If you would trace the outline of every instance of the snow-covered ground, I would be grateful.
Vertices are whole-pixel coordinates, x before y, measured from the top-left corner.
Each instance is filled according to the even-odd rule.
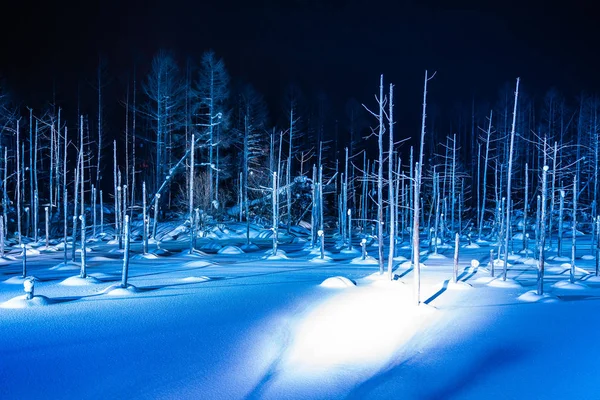
[[[422,257],[422,304],[416,308],[413,297],[413,271],[403,258],[398,258],[393,282],[378,274],[378,265],[360,260],[360,252],[328,250],[329,262],[313,262],[316,256],[300,239],[279,245],[286,257],[269,257],[269,234],[255,235],[253,241],[261,248],[244,248],[240,238],[223,231],[223,236],[199,239],[197,248],[205,250],[189,256],[186,235],[176,235],[150,248],[154,255],[140,256],[140,243],[134,243],[128,289],[119,288],[123,253],[114,246],[98,241],[90,245],[88,273],[94,279],[78,280],[78,264],[62,265],[63,253],[44,246],[28,249],[28,275],[35,276],[35,299],[25,301],[21,276],[21,249],[13,248],[0,265],[0,399],[84,399],[88,398],[151,399],[329,399],[346,398],[403,399],[596,399],[600,397],[598,327],[600,280],[593,276],[595,261],[583,236],[578,249],[576,284],[569,283],[569,266],[549,252],[544,296],[535,295],[536,265],[524,256],[511,256],[507,282],[490,276],[488,268],[489,244],[460,249],[459,283],[452,283],[453,249],[440,249],[441,257]],[[500,276],[502,266],[496,265],[496,276]],[[399,252],[408,258],[408,249]]]

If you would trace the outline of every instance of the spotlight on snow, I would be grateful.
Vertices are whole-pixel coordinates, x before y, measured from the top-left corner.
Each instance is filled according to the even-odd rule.
[[[342,365],[349,367],[355,366],[380,368],[387,363],[402,346],[434,316],[436,310],[425,305],[418,307],[411,304],[412,290],[398,290],[397,284],[384,286],[371,284],[363,286],[357,286],[350,290],[345,290],[321,303],[304,315],[293,329],[290,343],[283,361],[298,374],[317,374],[326,373],[337,366]],[[387,304],[396,304],[393,310],[383,305]],[[337,277],[322,283],[332,283]]]

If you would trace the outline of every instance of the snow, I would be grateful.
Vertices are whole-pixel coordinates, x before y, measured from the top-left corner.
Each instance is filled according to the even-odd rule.
[[[240,248],[236,246],[226,246],[220,249],[219,249],[217,253],[220,254],[226,254],[230,255],[239,254],[244,254],[244,251]]]
[[[88,279],[76,276],[79,258],[62,266],[63,253],[43,253],[29,261],[28,273],[36,277],[34,299],[25,299],[20,257],[1,264],[5,284],[0,284],[0,397],[4,400],[31,398],[95,398],[312,399],[316,398],[423,399],[517,399],[596,398],[599,387],[596,374],[600,348],[588,340],[599,329],[597,318],[600,280],[593,275],[596,261],[578,257],[576,281],[570,284],[568,268],[546,268],[543,296],[535,292],[537,269],[520,258],[510,265],[506,282],[498,269],[493,279],[487,271],[489,248],[460,248],[458,283],[452,283],[453,248],[439,252],[447,258],[428,258],[428,266],[421,269],[421,305],[414,305],[413,272],[409,261],[395,265],[394,278],[378,273],[377,260],[370,256],[368,263],[328,247],[330,262],[315,265],[300,243],[282,240],[277,257],[264,261],[270,254],[270,241],[257,242],[255,252],[228,254],[189,254],[189,239],[182,235],[162,244],[162,252],[151,243],[152,258],[139,257],[140,243],[134,243],[127,288],[121,288],[122,253],[114,252],[116,246],[103,242],[89,243],[96,256],[88,259]],[[220,248],[242,245],[247,240],[232,227],[221,227]],[[198,248],[218,240],[199,237]],[[160,237],[169,235],[169,226],[159,226]],[[399,250],[403,257],[410,258],[410,251]]]
[[[328,278],[321,283],[320,286],[324,287],[333,288],[343,288],[356,286],[356,284],[351,280],[345,277],[341,276],[334,276],[336,277],[332,277]]]

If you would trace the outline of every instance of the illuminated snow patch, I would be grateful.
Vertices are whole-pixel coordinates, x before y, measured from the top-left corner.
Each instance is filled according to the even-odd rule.
[[[0,308],[17,309],[30,308],[35,307],[46,306],[52,304],[51,300],[44,296],[35,296],[29,300],[26,299],[26,295],[21,295],[8,300],[0,304]]]
[[[358,367],[364,368],[370,365],[382,366],[394,356],[411,337],[422,328],[424,324],[431,320],[437,310],[424,305],[418,307],[413,305],[411,289],[404,290],[388,281],[389,285],[370,285],[358,287],[349,291],[344,291],[320,304],[306,314],[299,322],[292,333],[292,339],[283,360],[287,368],[291,368],[295,374],[315,374],[326,373],[331,368],[342,365],[346,368]]]
[[[201,260],[195,260],[197,261],[192,261],[184,263],[183,266],[184,267],[196,267],[194,268],[206,267],[212,265],[214,265],[213,264],[207,261]]]
[[[395,257],[392,259],[395,261],[405,261],[408,259],[405,257],[400,255]]]
[[[154,259],[158,259],[158,256],[154,254],[150,253],[146,253],[148,254],[137,254],[131,257],[132,260],[139,260]]]
[[[587,254],[581,257],[582,260],[595,260],[595,256]]]
[[[555,297],[546,293],[542,294],[543,295],[538,295],[536,290],[531,290],[519,296],[518,299],[525,302],[536,302],[545,303],[554,302],[558,302],[558,299]]]
[[[336,277],[331,277],[324,280],[320,285],[320,286],[328,288],[340,288],[355,287],[356,285],[353,281],[345,277],[341,276],[334,276]]]
[[[189,276],[191,277],[187,277],[180,279],[182,282],[191,283],[195,283],[209,281],[210,279],[209,277],[203,276],[195,277],[197,276]]]
[[[219,254],[231,255],[244,254],[243,250],[236,246],[225,246],[217,251],[218,255]]]
[[[582,283],[578,282],[571,283],[570,281],[558,281],[551,285],[553,288],[560,289],[571,290],[575,291],[586,290],[590,288],[586,285]]]
[[[446,259],[449,258],[442,254],[430,254],[428,257],[428,259]]]
[[[462,246],[463,248],[470,249],[478,249],[481,247],[476,243],[473,243],[469,244]]]
[[[82,278],[79,276],[74,276],[66,279],[60,282],[59,284],[65,286],[87,286],[94,285],[102,283],[101,281],[92,276],[87,276],[86,278]]]
[[[478,268],[480,265],[480,261],[476,259],[472,259],[470,263],[471,267],[474,268]]]

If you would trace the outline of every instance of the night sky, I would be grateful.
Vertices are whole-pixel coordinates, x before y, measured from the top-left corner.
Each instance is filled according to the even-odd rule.
[[[553,85],[569,97],[582,92],[600,92],[600,76],[597,72],[598,54],[595,42],[600,38],[600,30],[593,20],[592,3],[575,0],[564,3],[563,8],[541,2],[490,2],[402,1],[394,2],[341,0],[247,1],[212,1],[210,5],[203,1],[106,1],[99,2],[20,2],[4,9],[1,24],[0,78],[21,104],[38,107],[48,101],[54,87],[62,107],[75,106],[78,85],[91,93],[99,53],[106,56],[113,82],[125,82],[136,64],[139,74],[144,74],[154,53],[160,48],[173,50],[182,64],[188,56],[198,61],[202,52],[210,48],[223,58],[232,77],[249,82],[265,95],[273,112],[279,112],[285,86],[295,81],[307,94],[322,90],[338,105],[351,97],[373,105],[380,72],[395,85],[398,104],[406,113],[417,114],[420,110],[422,81],[425,69],[438,72],[430,91],[431,101],[443,106],[458,101],[470,102],[471,96],[493,102],[500,87],[520,75],[524,89],[532,95],[542,96]]]

